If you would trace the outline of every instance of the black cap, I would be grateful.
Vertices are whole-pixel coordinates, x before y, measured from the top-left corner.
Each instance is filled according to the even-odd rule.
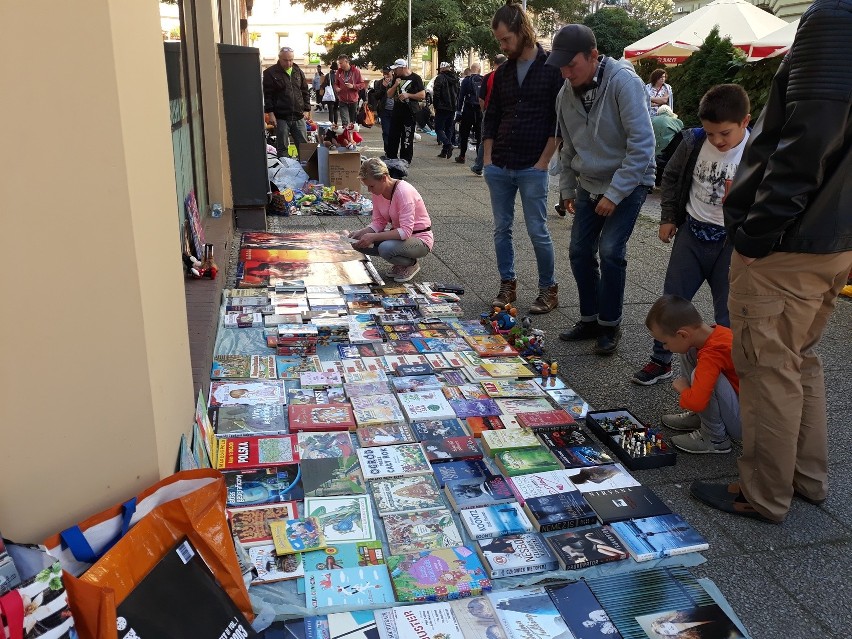
[[[382,71],[386,73],[392,71],[393,69],[391,65],[386,65],[382,67]]]
[[[553,39],[551,52],[545,64],[552,66],[559,67],[568,65],[578,53],[587,53],[597,48],[595,35],[589,27],[581,24],[569,24],[559,30]]]

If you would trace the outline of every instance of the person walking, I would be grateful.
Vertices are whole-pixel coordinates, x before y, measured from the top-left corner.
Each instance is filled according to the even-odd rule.
[[[558,69],[546,65],[547,54],[537,41],[530,19],[522,7],[510,1],[494,13],[491,24],[492,33],[509,60],[495,71],[492,91],[484,120],[484,176],[489,189],[494,219],[494,241],[501,286],[491,305],[501,307],[516,300],[517,296],[513,240],[514,199],[520,193],[525,224],[535,253],[538,273],[538,296],[528,310],[534,314],[548,313],[558,306],[558,287],[555,277],[555,253],[547,221],[548,164],[557,147],[555,103],[563,82]]]
[[[499,54],[495,57],[494,64],[494,68],[487,74],[483,78],[477,97],[480,110],[483,115],[487,109],[493,83],[494,73],[498,67],[507,61],[507,57],[503,54]],[[481,125],[479,132],[479,138],[480,142],[477,147],[477,152],[475,161],[470,169],[476,176],[482,176],[483,166],[484,145],[482,141],[483,129]]]
[[[322,94],[320,88],[322,83],[323,77],[322,69],[321,65],[317,65],[315,73],[312,80],[312,87],[314,95],[314,100],[318,111],[322,111]]]
[[[479,63],[473,63],[470,68],[470,74],[462,80],[458,101],[456,116],[459,126],[459,153],[455,160],[459,164],[465,163],[465,156],[472,130],[478,155],[481,140],[482,112],[479,101],[479,92],[484,79],[480,73],[481,67]]]
[[[453,134],[454,116],[459,94],[459,80],[450,63],[442,61],[439,66],[439,73],[436,77],[433,87],[433,104],[435,111],[435,128],[438,142],[443,145],[441,151],[437,156],[441,158],[451,158],[453,146],[452,140]]]
[[[570,262],[579,295],[580,319],[573,327],[559,335],[560,339],[570,341],[596,339],[596,354],[613,354],[619,342],[626,277],[626,247],[642,206],[655,179],[654,138],[643,84],[630,63],[599,54],[594,33],[586,25],[572,24],[564,27],[555,35],[548,65],[559,69],[567,82],[561,91],[557,105],[559,128],[562,135],[560,195],[564,208],[574,216],[569,251]]]
[[[388,88],[388,96],[394,99],[394,105],[391,126],[388,137],[388,145],[385,150],[388,159],[405,159],[410,165],[413,159],[413,150],[416,116],[422,109],[426,94],[425,87],[420,76],[409,69],[407,61],[403,59],[397,59],[391,67],[395,77],[394,83]]]
[[[310,117],[310,99],[308,83],[303,72],[294,62],[294,52],[292,48],[284,47],[280,50],[277,63],[263,71],[262,82],[264,97],[264,111],[269,114],[270,123],[276,127],[276,149],[279,157],[286,156],[291,135],[295,145],[304,144],[307,140],[305,117]]]
[[[381,125],[382,132],[383,148],[387,148],[388,144],[388,140],[392,117],[394,101],[392,97],[388,97],[387,93],[389,88],[394,83],[394,78],[390,66],[386,66],[382,68],[383,77],[374,81],[371,94],[368,94],[368,100],[375,109]]]
[[[341,121],[344,127],[351,123],[356,123],[357,114],[361,92],[365,86],[360,70],[352,64],[347,55],[340,55],[337,60],[338,70],[334,79],[334,86],[338,102]]]
[[[334,86],[336,71],[337,73],[337,63],[333,62],[330,67],[329,73],[324,77],[321,85],[322,97],[322,102],[329,114],[329,121],[336,127],[338,123],[338,109],[337,98]]]

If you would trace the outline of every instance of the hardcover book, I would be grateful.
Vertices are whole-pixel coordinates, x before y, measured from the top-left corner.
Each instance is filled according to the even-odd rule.
[[[514,496],[505,478],[498,475],[488,475],[482,478],[458,480],[446,482],[444,489],[450,503],[457,512],[466,508],[481,507],[514,502]]]
[[[352,408],[355,419],[359,427],[404,423],[405,419],[394,394],[384,394],[350,398]]]
[[[491,582],[475,551],[463,546],[452,548],[441,548],[429,551],[399,555],[393,555],[388,558],[388,566],[397,600],[403,602],[443,601],[479,595],[491,590]]]
[[[377,534],[369,499],[367,495],[350,495],[334,497],[317,497],[307,496],[304,501],[303,515],[315,519],[327,543],[332,544],[348,542],[373,541],[377,539]]]
[[[383,639],[458,639],[466,639],[459,624],[456,619],[449,602],[442,602],[413,606],[397,607],[375,611],[375,622],[379,630],[378,638]]]
[[[545,447],[541,446],[537,448],[532,448],[509,450],[495,454],[495,462],[497,466],[505,476],[510,477],[535,472],[541,472],[561,469],[561,465]]]
[[[480,400],[449,400],[450,405],[455,413],[457,418],[464,419],[471,417],[479,417],[500,415],[501,412],[495,401],[490,399]]]
[[[580,580],[560,586],[547,586],[546,589],[557,609],[576,639],[623,639],[621,635],[600,603],[584,581]]]
[[[381,518],[387,515],[411,512],[421,512],[446,508],[446,504],[434,479],[429,476],[415,476],[411,477],[399,477],[384,479],[377,479],[370,482],[370,489],[376,504],[376,508]]]
[[[217,457],[217,470],[246,470],[263,468],[268,466],[291,465],[299,462],[299,453],[296,435],[236,437],[223,439],[219,442]]]
[[[634,559],[640,562],[709,549],[709,543],[678,514],[668,514],[613,523],[611,527],[627,547]]]
[[[481,386],[488,396],[495,398],[531,398],[544,396],[544,392],[538,385],[531,381],[521,380],[512,380],[496,379],[481,382]]]
[[[517,503],[512,502],[496,506],[490,506],[479,508],[471,508],[460,511],[460,518],[464,527],[471,539],[481,540],[508,535],[527,533],[533,532],[533,526],[524,512]]]
[[[351,436],[348,432],[336,431],[332,432],[301,432],[297,435],[301,460],[347,457],[355,456],[355,448],[352,443]]]
[[[597,519],[596,514],[579,491],[573,490],[568,492],[528,498],[523,505],[524,510],[529,516],[537,531],[546,532],[587,525],[595,523]]]
[[[280,466],[245,472],[231,471],[223,472],[227,490],[227,502],[228,507],[268,504],[279,504],[284,502],[300,500],[304,495],[301,484],[298,480],[299,470],[297,466]]]
[[[628,554],[624,546],[609,526],[597,526],[590,528],[585,528],[581,530],[574,530],[547,537],[547,541],[558,558],[561,569],[566,570],[582,569],[599,564],[623,560],[627,558]]]
[[[306,607],[312,610],[333,606],[366,607],[373,607],[380,604],[394,602],[393,590],[386,565],[362,566],[328,571],[324,570],[316,571],[306,570],[305,574],[306,594]]]
[[[399,393],[398,398],[407,417],[410,422],[429,420],[455,419],[456,415],[452,408],[439,390],[426,390],[409,393]]]
[[[217,438],[233,437],[241,437],[257,435],[268,435],[287,434],[289,430],[286,407],[276,404],[262,404],[251,406],[223,406],[211,410],[211,417]]]
[[[357,451],[365,478],[368,480],[381,478],[432,474],[431,466],[420,444],[404,444],[388,446],[380,446],[362,449]]]
[[[418,440],[409,426],[403,422],[399,424],[387,424],[376,426],[369,426],[357,429],[356,434],[359,442],[362,447],[367,447],[407,443],[414,443]]]
[[[573,636],[543,586],[528,589],[506,590],[491,593],[487,595],[502,628],[508,639],[573,639]]]
[[[566,469],[566,474],[577,489],[584,493],[588,492],[634,486],[639,486],[639,482],[619,463],[576,469]]]
[[[483,455],[481,450],[475,438],[469,435],[460,437],[449,437],[441,439],[425,439],[421,443],[428,459],[432,462],[439,462],[456,461],[468,459],[482,459]]]
[[[277,555],[273,544],[269,543],[248,548],[249,559],[257,571],[257,577],[251,581],[253,585],[297,579],[304,576],[304,565],[300,554]]]
[[[600,521],[605,524],[632,519],[671,514],[670,510],[649,487],[639,485],[605,490],[598,490],[584,493],[584,497],[596,512]]]
[[[276,553],[280,555],[296,553],[323,548],[327,545],[318,521],[314,518],[308,517],[281,521],[277,520],[270,521],[270,528]]]
[[[546,392],[551,398],[572,416],[575,420],[584,418],[588,412],[589,406],[587,402],[574,391],[568,388],[558,389],[550,389],[548,388]]]
[[[445,509],[429,511],[406,513],[384,516],[383,521],[388,541],[388,545],[391,555],[415,554],[424,551],[440,548],[449,548],[463,545],[462,537],[456,525],[451,512]]]
[[[269,524],[270,520],[290,520],[298,517],[297,505],[295,501],[278,504],[270,504],[258,506],[228,508],[229,516],[233,533],[243,546],[267,545],[272,544],[272,536]]]
[[[544,537],[538,533],[522,533],[480,540],[477,544],[477,551],[484,566],[491,578],[498,578],[522,574],[549,571],[557,569],[559,564],[553,552],[545,541]]]
[[[480,436],[484,452],[492,457],[497,453],[509,450],[527,448],[536,448],[540,446],[541,442],[531,430],[523,428],[518,429],[487,431],[483,432]]]
[[[214,356],[211,369],[211,379],[250,379],[251,359],[250,355],[221,354]]]
[[[518,414],[518,421],[522,426],[537,430],[563,427],[574,423],[573,418],[565,411],[560,409],[537,412],[526,412]]]
[[[333,404],[323,405],[292,405],[288,407],[289,428],[291,432],[308,431],[314,431],[355,430],[356,424],[352,409],[349,405]]]
[[[522,413],[551,411],[554,408],[547,398],[513,398],[499,399],[495,400],[502,413],[509,415],[518,415]]]
[[[303,459],[300,465],[302,474],[302,484],[305,496],[340,496],[366,494],[365,482],[357,454],[352,456]]]

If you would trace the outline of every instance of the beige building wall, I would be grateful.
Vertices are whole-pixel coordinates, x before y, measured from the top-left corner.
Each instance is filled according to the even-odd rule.
[[[0,486],[0,531],[18,541],[36,541],[131,495],[173,471],[180,433],[188,432],[194,410],[178,227],[174,208],[175,188],[161,30],[156,3],[115,0],[83,0],[74,3],[0,2],[0,23],[10,25],[39,24],[41,46],[34,46],[27,29],[7,29],[0,43],[4,85],[9,91],[0,108],[0,193],[3,247],[0,251],[3,309],[0,318],[0,436],[4,479]]]

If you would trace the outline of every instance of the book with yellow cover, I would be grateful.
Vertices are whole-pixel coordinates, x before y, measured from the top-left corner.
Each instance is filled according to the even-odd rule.
[[[318,520],[313,517],[306,517],[282,521],[270,521],[269,524],[276,553],[280,555],[322,549],[326,547],[327,543]]]

